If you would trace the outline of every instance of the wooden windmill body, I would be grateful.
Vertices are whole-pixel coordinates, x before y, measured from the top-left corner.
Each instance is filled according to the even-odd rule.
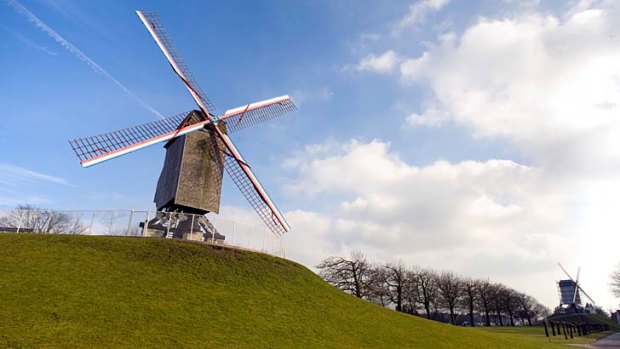
[[[225,160],[224,146],[211,129],[206,128],[201,130],[173,139],[166,144],[166,155],[163,167],[157,185],[154,201],[158,211],[184,212],[194,214],[205,214],[209,212],[219,213],[223,175]],[[192,123],[199,122],[199,117],[195,111],[190,115]],[[225,123],[221,122],[217,124],[224,133],[226,131]]]

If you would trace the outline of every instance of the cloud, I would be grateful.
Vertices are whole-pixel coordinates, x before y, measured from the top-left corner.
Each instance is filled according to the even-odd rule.
[[[527,8],[536,7],[540,4],[541,0],[503,0],[504,3],[509,4],[515,4],[521,7]]]
[[[107,79],[113,83],[129,96],[152,113],[161,118],[164,118],[164,116],[137,96],[114,77],[90,58],[74,45],[65,39],[53,29],[46,24],[25,7],[15,0],[5,0],[6,3],[13,8],[18,13],[25,16],[28,20],[67,50],[90,67],[94,71],[103,75]]]
[[[298,107],[306,103],[323,103],[331,101],[333,97],[333,91],[327,86],[323,86],[317,88],[300,90],[296,90],[291,93],[292,98],[295,103]]]
[[[544,171],[509,160],[465,161],[455,163],[439,161],[423,166],[415,166],[403,161],[387,142],[376,140],[365,142],[353,140],[345,143],[329,143],[310,146],[286,161],[286,169],[293,172],[291,183],[286,189],[290,195],[305,197],[323,202],[321,211],[293,211],[285,214],[294,231],[287,238],[289,247],[300,246],[297,250],[291,248],[289,257],[314,266],[321,259],[334,254],[345,254],[354,249],[364,250],[373,260],[386,261],[400,259],[409,264],[452,270],[474,277],[490,277],[522,289],[510,275],[535,274],[558,260],[567,257],[575,233],[570,226],[570,200],[561,183],[549,181]],[[553,280],[547,286],[531,292],[542,300],[550,302],[555,297]],[[481,268],[490,260],[497,264],[495,268]]]
[[[20,34],[13,31],[13,35],[19,40],[26,45],[30,47],[44,52],[49,55],[54,56],[58,55],[58,53],[47,48],[46,46],[40,45]]]
[[[432,127],[437,127],[442,125],[450,119],[449,115],[442,110],[434,107],[426,108],[422,114],[414,113],[410,114],[406,119],[408,124],[415,127],[419,126]]]
[[[66,185],[68,184],[66,180],[62,178],[41,173],[23,168],[13,165],[4,163],[0,163],[0,184],[11,186],[17,186],[25,184],[51,183],[56,184]]]
[[[371,54],[363,58],[355,67],[356,70],[361,71],[371,71],[381,73],[388,73],[392,71],[398,63],[399,63],[400,59],[393,50],[389,50],[384,53],[378,56],[373,55]]]
[[[416,25],[424,22],[426,18],[430,13],[437,12],[444,8],[451,0],[420,0],[409,6],[408,13],[400,20],[399,20],[395,26],[395,33],[397,33],[408,27]]]
[[[6,188],[0,188],[0,207],[15,207],[19,205],[26,204],[32,204],[37,206],[46,204],[50,202],[48,198],[34,194],[26,194],[15,191],[6,190]]]
[[[374,32],[363,32],[347,42],[347,46],[350,52],[355,55],[360,54],[358,53],[368,52],[369,49],[373,47],[379,42],[382,37],[382,35],[378,33]]]
[[[70,185],[65,179],[31,170],[5,163],[0,163],[0,206],[13,206],[26,203],[39,204],[50,202],[48,199],[35,193],[37,187],[48,184],[57,185]]]
[[[620,106],[620,47],[609,37],[620,30],[620,26],[616,20],[620,12],[617,8],[589,8],[562,18],[530,14],[497,20],[483,19],[466,29],[462,35],[443,37],[419,57],[404,60],[400,67],[401,75],[405,82],[426,84],[432,91],[432,99],[426,102],[436,108],[420,113],[429,117],[409,117],[408,122],[412,124],[423,124],[438,114],[473,129],[479,137],[501,137],[509,140],[547,169],[608,173],[620,171],[620,123],[617,118]],[[558,151],[564,151],[564,156],[558,157]]]
[[[569,258],[558,251],[549,252],[548,256],[558,261],[568,260],[575,269],[579,264],[588,276],[589,290],[599,303],[611,305],[614,301],[608,291],[607,276],[617,261],[616,247],[620,241],[617,235],[618,220],[616,210],[620,193],[620,67],[620,49],[615,38],[620,31],[620,8],[612,1],[581,1],[564,13],[554,16],[527,12],[501,18],[481,18],[461,32],[441,36],[417,57],[404,58],[400,66],[400,76],[405,85],[416,84],[429,88],[430,94],[421,111],[412,113],[406,120],[409,125],[438,127],[451,122],[465,127],[477,138],[498,138],[509,142],[541,177],[531,180],[537,187],[556,193],[525,191],[532,201],[553,197],[557,210],[563,210],[565,222],[554,225],[523,215],[532,224],[522,230],[526,238],[536,242],[532,246],[545,246],[551,235],[545,234],[539,239],[532,238],[535,231],[555,231],[558,235],[567,238],[565,248],[576,252]],[[514,212],[509,215],[526,213],[521,204],[499,212]],[[479,202],[490,217],[492,211],[483,198]],[[514,230],[509,236],[524,236]],[[552,281],[554,275],[549,272],[546,277]],[[476,205],[468,205],[474,213]]]

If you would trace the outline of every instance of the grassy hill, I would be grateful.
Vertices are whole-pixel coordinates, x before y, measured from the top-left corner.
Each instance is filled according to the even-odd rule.
[[[220,248],[194,243],[164,239],[15,234],[0,234],[0,347],[52,347],[201,348],[210,347],[241,348],[556,348],[560,345],[521,336],[491,333],[441,324],[402,314],[356,299],[333,288],[303,266],[286,260],[249,252]]]

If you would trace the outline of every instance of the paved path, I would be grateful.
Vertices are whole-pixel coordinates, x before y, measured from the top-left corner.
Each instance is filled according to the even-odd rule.
[[[608,336],[598,340],[590,344],[593,348],[609,349],[614,348],[620,348],[620,332],[615,333]]]

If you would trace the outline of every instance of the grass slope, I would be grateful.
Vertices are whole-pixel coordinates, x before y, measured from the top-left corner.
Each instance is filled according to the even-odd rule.
[[[212,247],[200,244],[160,239],[16,234],[0,234],[0,347],[81,347],[127,347],[199,348],[210,347],[237,348],[473,348],[554,348],[561,346],[530,338],[477,331],[441,324],[402,314],[356,299],[333,288],[303,266],[289,261],[259,254]]]

